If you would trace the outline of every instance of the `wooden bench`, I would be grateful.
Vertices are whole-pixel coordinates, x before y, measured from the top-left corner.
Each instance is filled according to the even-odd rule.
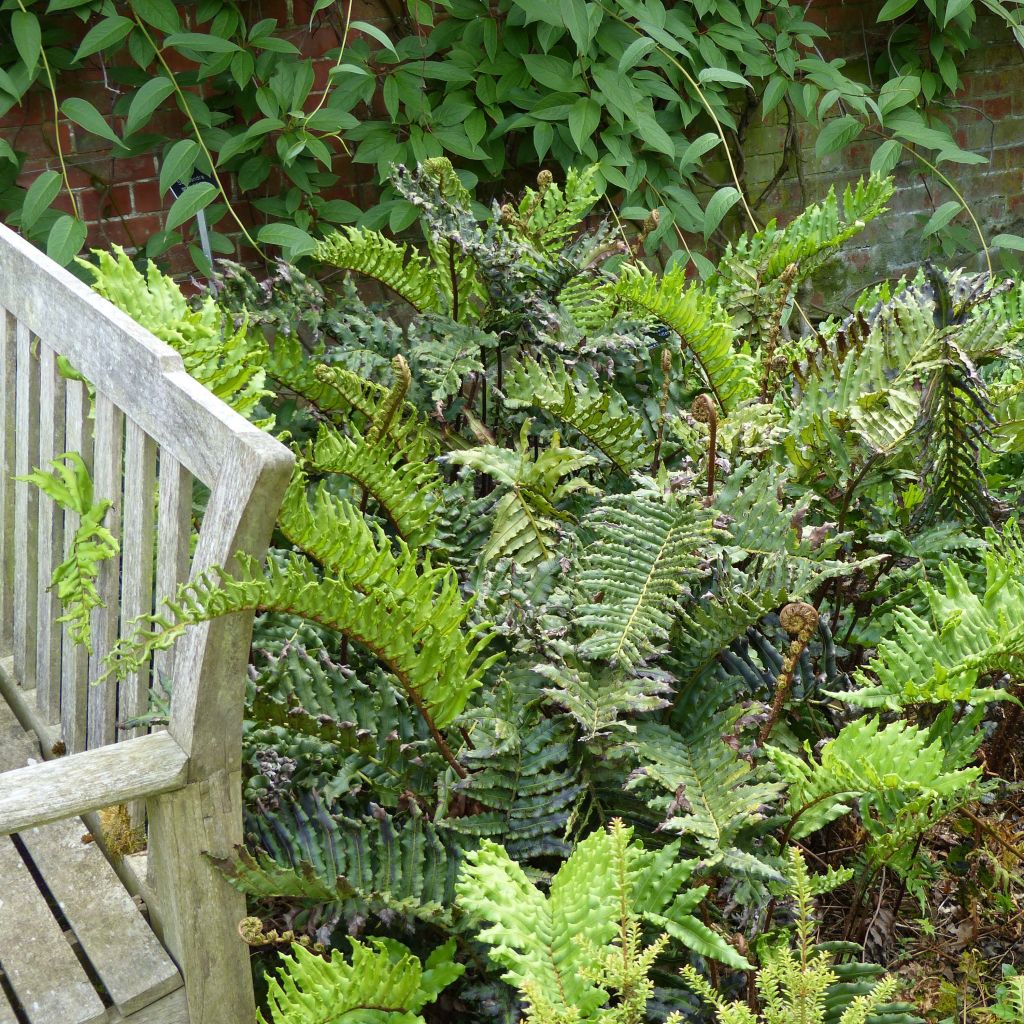
[[[213,564],[228,564],[236,550],[262,557],[291,471],[292,457],[284,447],[217,400],[185,373],[179,355],[0,224],[0,685],[0,1024],[83,1024],[94,1021],[170,1024],[252,1024],[255,1015],[248,951],[236,931],[246,905],[203,855],[225,856],[241,838],[241,728],[252,615],[239,614],[188,630],[175,647],[123,682],[92,686],[106,653],[136,615],[151,612],[181,581]],[[14,480],[66,451],[81,452],[92,473],[96,496],[113,502],[106,524],[120,540],[121,555],[104,563],[97,584],[105,605],[92,613],[93,655],[71,641],[59,619],[63,609],[47,585],[78,523],[34,486]],[[147,856],[106,859],[98,844],[82,838],[98,829],[93,811],[121,803],[146,816]],[[167,730],[119,725],[147,711],[153,679],[170,679],[172,696]],[[210,489],[193,553],[193,481]],[[93,404],[84,385],[60,373],[61,355],[96,389]]]

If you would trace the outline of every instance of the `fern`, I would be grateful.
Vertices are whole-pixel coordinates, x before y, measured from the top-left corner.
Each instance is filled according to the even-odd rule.
[[[166,613],[143,617],[135,633],[119,641],[109,655],[107,675],[114,673],[121,677],[139,668],[154,650],[168,649],[188,626],[248,608],[297,615],[338,632],[369,650],[396,678],[413,703],[439,729],[450,723],[460,713],[471,692],[480,686],[483,673],[496,656],[480,662],[480,656],[492,637],[488,624],[466,625],[471,606],[462,601],[454,574],[446,575],[435,593],[436,578],[427,574],[412,581],[413,591],[398,596],[383,587],[362,595],[340,580],[320,577],[314,564],[301,554],[291,553],[279,559],[271,559],[265,575],[254,560],[240,557],[240,572],[235,578],[224,572],[206,573],[179,587],[175,600],[165,602]]]
[[[633,744],[642,767],[627,783],[627,789],[651,782],[662,792],[649,802],[665,819],[660,827],[681,833],[700,850],[705,871],[719,865],[730,871],[748,873],[764,879],[781,880],[777,870],[744,850],[751,832],[764,822],[769,807],[775,802],[782,787],[778,784],[754,781],[751,767],[721,738],[732,732],[741,712],[737,709],[692,720],[686,730],[675,731],[664,725],[643,723]]]
[[[434,531],[434,514],[440,499],[441,478],[434,463],[422,461],[404,461],[402,450],[389,440],[373,440],[369,433],[361,434],[353,428],[349,437],[322,423],[309,456],[309,462],[316,471],[343,475],[357,482],[378,504],[381,511],[399,535],[411,545],[427,544]]]
[[[54,590],[65,612],[56,622],[68,624],[68,635],[92,654],[91,610],[105,606],[97,590],[96,583],[102,563],[116,556],[120,550],[119,542],[103,524],[112,503],[106,499],[94,501],[92,477],[78,452],[68,452],[51,461],[52,473],[37,469],[23,477],[15,477],[37,487],[61,508],[78,516],[78,524],[69,544],[67,557],[53,571],[48,589]]]
[[[599,169],[596,164],[580,169],[568,168],[564,188],[559,187],[549,172],[542,171],[538,176],[536,189],[526,188],[516,211],[516,227],[540,249],[548,252],[558,249],[577,227],[599,198],[594,182]]]
[[[641,433],[642,418],[628,411],[612,412],[613,393],[573,379],[562,366],[525,358],[511,369],[505,379],[505,403],[511,408],[527,405],[538,407],[570,426],[579,433],[625,475],[650,463],[654,449]]]
[[[293,945],[293,957],[284,956],[276,978],[268,976],[268,1018],[258,1013],[260,1024],[337,1024],[358,1018],[386,1024],[426,1024],[419,1011],[445,988],[461,976],[465,968],[454,962],[455,941],[436,948],[424,964],[399,942],[385,938],[370,939],[368,945],[350,937],[351,961],[346,961],[340,950],[334,950],[329,960],[324,960],[297,943]]]
[[[429,261],[410,246],[398,244],[371,230],[353,227],[344,227],[320,240],[312,255],[314,259],[340,269],[352,271],[377,280],[420,312],[442,312],[441,292],[434,269]]]
[[[687,281],[685,267],[679,264],[660,277],[646,268],[626,264],[612,289],[615,296],[630,307],[665,324],[675,332],[700,366],[704,379],[720,407],[727,412],[757,391],[752,359],[733,348],[733,335],[728,314],[708,291]]]
[[[595,832],[582,841],[552,879],[548,895],[544,896],[501,846],[485,841],[478,850],[468,854],[457,887],[459,904],[477,919],[489,923],[478,936],[490,945],[490,958],[506,971],[502,977],[526,995],[531,1004],[530,1018],[543,1019],[542,1013],[578,1014],[579,1021],[598,1021],[610,994],[588,977],[588,968],[612,948],[626,916],[648,920],[699,953],[738,967],[747,967],[745,959],[691,914],[708,890],[703,886],[681,892],[695,865],[678,859],[678,843],[669,844],[654,854],[632,840],[632,830],[615,820],[608,829]]]
[[[995,533],[988,532],[989,547],[985,554],[985,589],[980,598],[971,588],[956,561],[941,564],[944,590],[923,581],[919,586],[929,603],[931,623],[909,608],[895,610],[892,636],[879,639],[876,657],[855,678],[861,688],[837,695],[851,704],[899,710],[918,703],[946,704],[952,700],[980,704],[994,700],[1014,699],[1006,688],[978,687],[978,679],[997,670],[1019,678],[1024,671],[1024,574],[1014,543],[1020,536],[1015,524],[1008,525],[1005,542],[997,545]]]
[[[79,264],[89,273],[93,289],[181,354],[186,371],[210,391],[242,415],[252,419],[260,402],[272,395],[264,388],[267,345],[260,334],[250,333],[245,319],[237,328],[208,295],[196,308],[192,308],[174,281],[160,272],[152,262],[148,262],[146,276],[142,275],[121,247],[113,246],[113,253],[95,250],[96,265],[80,259]],[[256,425],[270,426],[268,420]]]
[[[528,419],[522,426],[517,447],[513,451],[492,444],[448,455],[448,462],[467,467],[492,477],[498,486],[495,499],[491,503],[492,524],[490,537],[482,557],[485,563],[501,558],[512,558],[522,566],[552,557],[562,525],[573,518],[557,506],[573,494],[590,486],[586,481],[573,475],[596,462],[595,458],[576,449],[561,445],[557,431],[547,447],[532,453],[529,432],[531,423]]]
[[[638,488],[627,495],[611,495],[587,517],[585,525],[596,537],[585,549],[579,587],[590,601],[579,608],[575,624],[590,629],[590,634],[579,646],[580,655],[590,659],[606,659],[627,667],[638,664],[653,644],[666,639],[686,578],[692,577],[699,563],[702,548],[711,538],[711,517],[690,498],[669,491],[666,482],[641,477]]]

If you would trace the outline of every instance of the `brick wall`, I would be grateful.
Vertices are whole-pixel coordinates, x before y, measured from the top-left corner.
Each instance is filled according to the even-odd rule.
[[[969,54],[964,65],[965,89],[950,103],[947,115],[961,145],[991,158],[989,164],[968,166],[945,163],[942,168],[968,198],[986,233],[1024,232],[1024,56],[998,20],[984,16],[976,26],[980,46]],[[69,159],[70,178],[79,206],[90,226],[89,245],[140,247],[161,228],[170,201],[159,194],[157,165],[154,155],[114,158],[107,144],[62,118],[56,126]],[[833,298],[866,282],[917,264],[922,254],[917,229],[950,194],[908,157],[897,167],[898,190],[888,216],[868,229],[820,287]],[[806,125],[798,125],[800,161],[788,169],[766,197],[759,214],[787,220],[807,203],[822,197],[832,183],[840,186],[866,172],[875,143],[862,140],[841,154],[815,159],[813,134]],[[880,0],[826,0],[820,6],[812,2],[809,15],[830,32],[828,57],[844,56],[866,77],[869,73],[869,57],[885,46],[887,28],[874,23]],[[27,186],[43,168],[57,168],[52,104],[47,93],[38,91],[0,120],[0,131],[15,149],[29,154],[20,183]],[[316,89],[323,90],[330,62],[322,56],[338,44],[337,29],[326,21],[309,21],[309,0],[262,0],[259,15],[299,26],[289,33],[291,40],[316,61]],[[754,113],[745,135],[746,174],[752,196],[757,197],[774,176],[786,129],[777,110],[766,124]],[[373,168],[349,164],[340,156],[335,169],[343,176],[338,195],[364,207],[374,202]],[[98,66],[78,78],[75,91],[109,115],[119,95]],[[352,16],[391,29],[392,21],[383,0],[356,0]],[[186,134],[175,108],[159,112],[153,122],[172,136]],[[191,265],[185,252],[170,252],[166,258],[173,271],[185,272]],[[240,202],[241,215],[256,226],[264,219]],[[63,195],[57,205],[70,211],[70,201]]]

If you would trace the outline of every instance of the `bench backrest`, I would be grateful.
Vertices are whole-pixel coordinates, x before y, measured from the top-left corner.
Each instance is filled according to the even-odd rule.
[[[263,554],[292,464],[290,452],[217,399],[186,374],[179,355],[11,231],[0,224],[0,592],[0,645],[13,655],[14,673],[21,687],[34,690],[40,719],[59,725],[68,752],[95,748],[139,733],[117,725],[146,711],[154,679],[170,679],[173,691],[171,733],[195,760],[199,775],[236,766],[251,615],[190,629],[174,651],[159,652],[153,664],[120,684],[90,685],[111,645],[137,615],[152,612],[183,580],[213,564],[226,564],[237,549]],[[53,569],[63,560],[79,517],[63,511],[33,485],[13,480],[67,451],[81,452],[93,478],[95,496],[113,502],[106,524],[120,541],[121,555],[103,563],[97,586],[104,605],[92,612],[93,655],[71,642],[56,595],[47,589]],[[210,491],[194,554],[191,549],[194,480]],[[96,391],[93,410],[84,384],[61,375],[57,357],[64,356]]]

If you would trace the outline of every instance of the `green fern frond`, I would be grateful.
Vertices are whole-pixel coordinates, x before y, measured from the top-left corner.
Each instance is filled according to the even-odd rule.
[[[599,166],[593,165],[582,169],[568,168],[564,189],[555,182],[549,172],[542,172],[538,177],[538,189],[525,189],[517,211],[517,222],[526,237],[543,251],[552,252],[559,249],[593,207],[599,197],[593,186]]]
[[[627,410],[613,411],[614,392],[599,389],[595,384],[572,378],[563,366],[526,357],[515,365],[505,377],[504,386],[507,406],[514,408],[529,405],[540,408],[567,424],[579,433],[625,475],[651,463],[654,446],[641,434],[642,420],[640,416]]]
[[[733,333],[728,314],[711,293],[699,286],[688,282],[684,265],[677,265],[663,275],[658,275],[646,268],[626,264],[612,289],[615,296],[629,306],[665,324],[676,333],[697,362],[707,384],[721,408],[726,412],[757,392],[757,385],[754,360],[733,348]]]
[[[419,576],[413,592],[396,596],[383,586],[363,595],[351,588],[346,581],[320,577],[314,564],[301,554],[291,553],[279,560],[270,558],[266,575],[254,560],[240,557],[240,574],[235,578],[222,571],[206,573],[179,588],[175,599],[165,603],[166,613],[142,617],[135,633],[120,640],[109,655],[107,674],[122,676],[139,668],[153,651],[169,648],[188,626],[246,609],[293,614],[338,632],[370,651],[398,680],[406,694],[429,715],[438,729],[448,725],[460,713],[471,693],[481,685],[483,673],[496,656],[481,662],[480,657],[492,637],[489,624],[466,625],[472,605],[462,601],[454,571],[445,576],[436,591],[433,575]]]
[[[744,834],[762,823],[782,788],[781,784],[756,782],[751,768],[721,737],[731,734],[742,710],[738,709],[691,718],[686,729],[674,730],[664,725],[646,722],[639,727],[637,738],[630,742],[638,754],[642,771],[632,777],[626,788],[636,788],[651,780],[661,791],[648,802],[666,818],[661,827],[682,834],[699,848],[707,870],[720,864],[733,871],[739,870],[767,880],[781,881],[777,870],[743,850]]]
[[[196,308],[191,307],[177,284],[149,262],[144,277],[120,247],[114,246],[112,252],[98,250],[93,253],[98,263],[78,262],[89,273],[93,289],[181,354],[186,371],[210,391],[250,420],[260,401],[272,395],[264,388],[267,345],[259,331],[250,332],[245,320],[237,327],[225,312],[219,309],[212,297],[206,296]]]
[[[346,961],[340,949],[333,950],[330,959],[325,960],[296,943],[293,947],[293,957],[284,956],[276,978],[268,975],[267,1007],[269,1019],[258,1013],[260,1024],[321,1024],[348,1019],[374,1020],[380,1024],[426,1024],[419,1011],[438,996],[441,991],[461,976],[465,968],[453,961],[456,941],[452,940],[434,950],[424,964],[403,945],[393,939],[373,938],[366,944],[350,937],[351,961]]]
[[[349,437],[322,423],[309,456],[310,467],[320,472],[341,474],[355,481],[375,499],[383,513],[400,536],[413,546],[428,543],[435,530],[434,518],[443,482],[435,464],[427,461],[403,461],[403,451],[391,440],[382,440],[375,443],[353,429]]]
[[[626,495],[609,495],[586,519],[585,526],[596,538],[584,551],[580,587],[589,602],[578,609],[575,622],[591,634],[580,644],[579,655],[592,659],[606,659],[629,668],[640,662],[655,644],[666,639],[687,578],[695,573],[703,548],[712,538],[712,519],[708,512],[691,498],[671,492],[662,481],[638,477],[638,488]]]
[[[420,312],[443,312],[442,294],[433,265],[411,246],[398,244],[388,239],[378,232],[356,227],[343,227],[319,241],[312,255],[317,261],[373,278],[394,292]]]
[[[572,521],[572,516],[556,507],[575,492],[592,489],[587,482],[574,474],[596,462],[594,457],[576,449],[561,445],[558,433],[554,433],[548,446],[536,452],[532,449],[529,432],[531,424],[529,420],[523,423],[517,447],[511,450],[495,445],[486,445],[448,455],[448,461],[491,476],[498,486],[491,507],[493,519],[490,537],[483,554],[484,564],[506,556],[525,566],[552,557],[563,523]]]

